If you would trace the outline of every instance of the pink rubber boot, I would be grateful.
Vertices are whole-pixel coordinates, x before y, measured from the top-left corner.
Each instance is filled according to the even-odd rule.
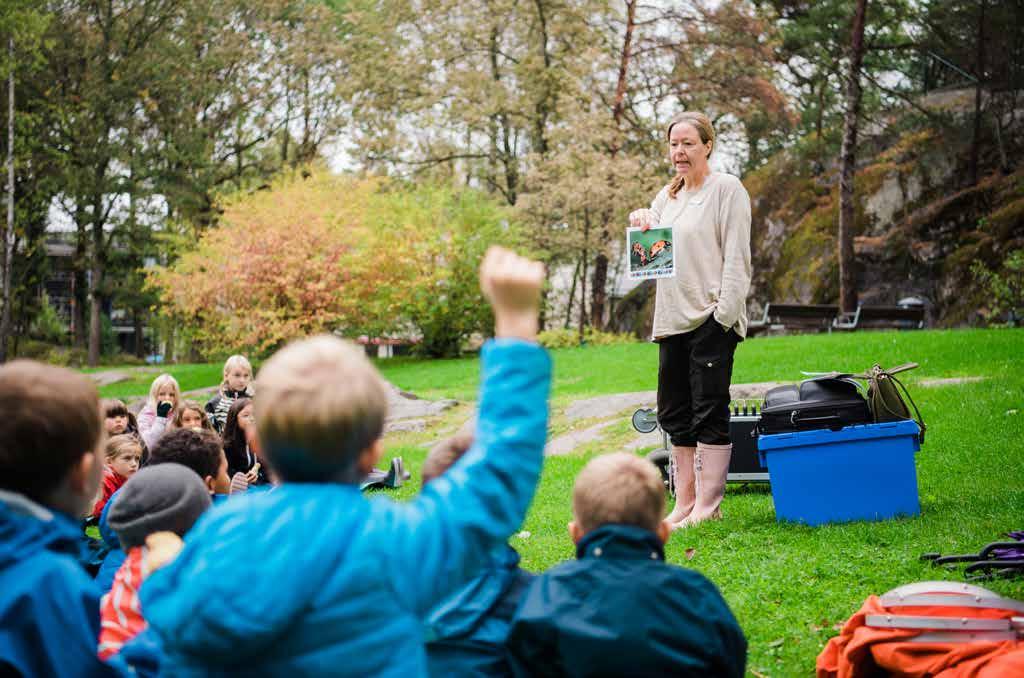
[[[696,451],[696,447],[688,447],[672,446],[670,472],[676,498],[675,505],[673,509],[665,519],[673,528],[679,526],[685,518],[689,516],[694,507],[696,496],[694,463]]]
[[[720,505],[723,499],[732,449],[732,445],[714,445],[698,443],[697,447],[695,467],[696,475],[696,500],[692,511],[684,522],[684,527],[710,519],[721,518]]]

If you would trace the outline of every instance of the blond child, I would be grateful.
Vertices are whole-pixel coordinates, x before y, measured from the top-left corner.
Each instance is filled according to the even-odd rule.
[[[218,393],[206,404],[205,408],[217,432],[223,432],[226,420],[231,407],[238,398],[247,397],[252,397],[253,393],[251,387],[253,372],[251,365],[247,358],[241,355],[233,355],[226,360],[223,369],[222,382]]]
[[[533,579],[517,611],[507,638],[509,655],[515,675],[544,676],[591,675],[647,675],[743,677],[747,645],[741,629],[715,585],[698,572],[666,563],[663,546],[670,534],[669,524],[663,521],[664,489],[659,473],[651,463],[630,453],[603,454],[589,462],[577,477],[573,491],[573,518],[567,528],[576,548],[577,559],[556,566]]]
[[[106,443],[105,452],[105,463],[99,497],[93,507],[91,516],[98,519],[109,499],[140,467],[142,455],[142,447],[138,439],[128,433],[111,437]]]
[[[531,500],[541,468],[546,434],[551,361],[535,340],[543,267],[494,247],[481,265],[481,286],[494,307],[497,339],[486,344],[482,352],[482,384],[475,443],[470,451],[408,503],[363,496],[358,485],[383,453],[381,437],[387,412],[387,387],[361,348],[328,335],[296,342],[275,354],[261,369],[255,419],[264,458],[281,483],[274,491],[243,494],[216,507],[194,527],[177,559],[149,577],[140,594],[150,629],[158,635],[168,659],[183,673],[209,674],[229,665],[235,674],[286,675],[424,675],[427,669],[421,629],[425,616],[445,596],[473,575],[479,564],[517,529]]]
[[[151,449],[166,429],[169,422],[177,412],[182,399],[180,388],[177,381],[169,374],[161,374],[152,382],[148,398],[138,417],[138,423],[141,436],[147,447]]]

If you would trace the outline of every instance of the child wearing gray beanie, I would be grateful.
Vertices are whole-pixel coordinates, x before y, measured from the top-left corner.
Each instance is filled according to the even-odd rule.
[[[99,652],[101,658],[106,659],[120,651],[123,645],[146,628],[138,600],[138,591],[147,574],[145,539],[153,533],[168,531],[182,537],[211,505],[210,491],[195,471],[180,464],[168,462],[146,467],[138,471],[122,487],[108,515],[108,525],[117,535],[128,555],[115,576],[111,591],[103,597],[100,607],[101,625]]]

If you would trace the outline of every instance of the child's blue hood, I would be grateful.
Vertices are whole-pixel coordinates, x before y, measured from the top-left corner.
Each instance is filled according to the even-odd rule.
[[[0,490],[0,569],[45,550],[67,553],[78,558],[81,548],[80,527],[74,520],[64,514],[44,507],[19,494]]]

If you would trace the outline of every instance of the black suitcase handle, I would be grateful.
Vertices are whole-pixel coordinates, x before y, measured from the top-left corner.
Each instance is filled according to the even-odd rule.
[[[799,411],[795,410],[791,412],[790,421],[792,425],[796,426],[798,419],[801,422],[830,422],[841,421],[841,418],[837,415],[831,415],[820,417],[798,418]]]

